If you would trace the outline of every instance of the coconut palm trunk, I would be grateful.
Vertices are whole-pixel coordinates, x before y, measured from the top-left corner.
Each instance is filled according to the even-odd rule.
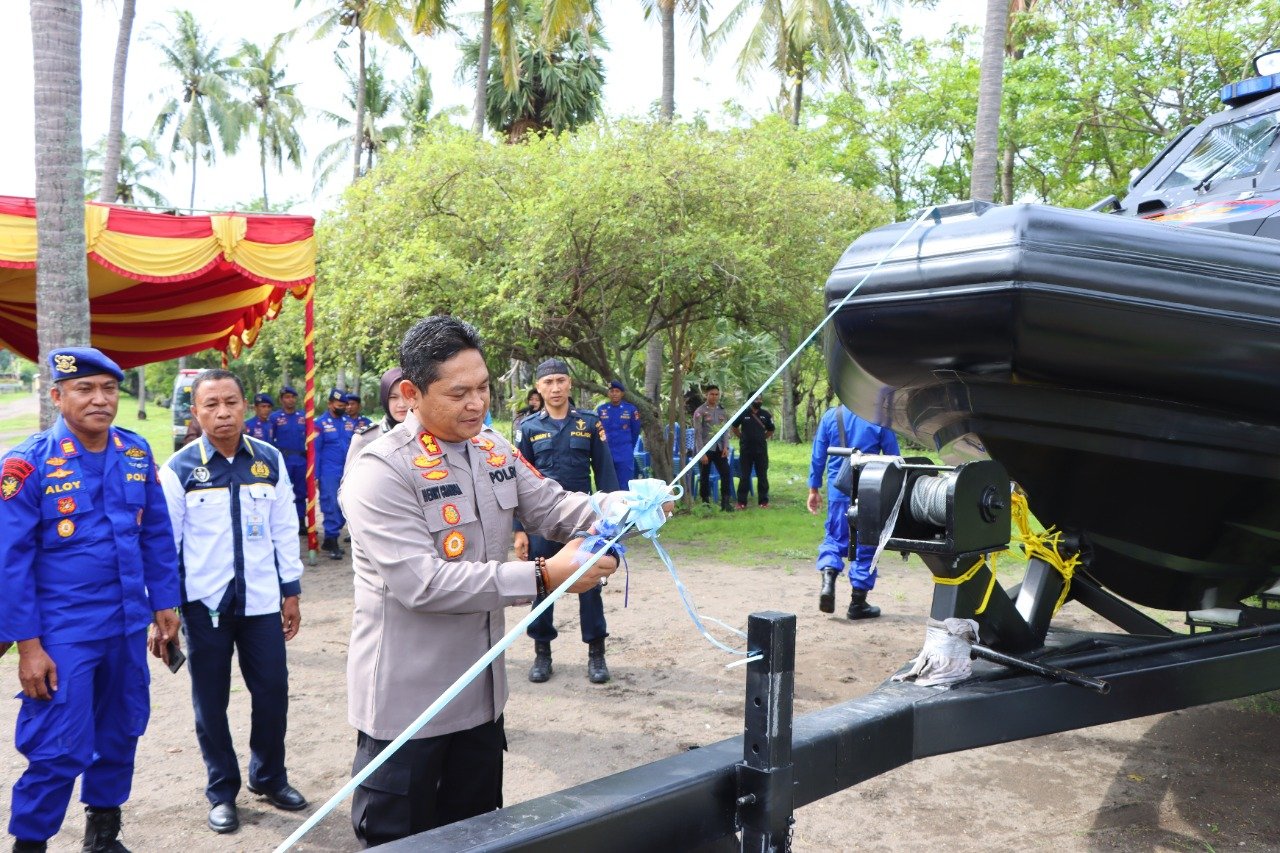
[[[1010,0],[987,0],[980,74],[978,110],[976,120],[970,194],[972,200],[993,201],[996,185],[999,125],[1002,94],[1002,83]]]
[[[189,209],[189,213],[193,213],[194,209],[197,175],[197,169],[199,157],[199,153],[193,144],[191,154],[192,174],[190,190]]]
[[[114,63],[109,125],[98,201],[108,204],[118,199],[118,176],[121,159],[121,148],[123,140],[123,104],[127,63],[135,12],[136,0],[123,0]]]
[[[358,70],[356,100],[356,112],[354,125],[353,160],[353,182],[359,179],[361,175],[361,164],[365,135],[364,118],[366,106],[366,38],[364,28],[358,25],[359,40],[358,45]]]
[[[81,137],[81,37],[82,9],[80,0],[31,0],[36,164],[37,252],[36,320],[42,387],[50,387],[47,360],[50,350],[69,345],[88,345],[90,335],[84,207],[84,170]],[[41,396],[41,428],[50,425],[57,415],[47,394]]]
[[[267,179],[267,156],[265,139],[260,138],[259,142],[260,148],[260,165],[262,181],[263,201],[263,210],[270,213],[270,207],[268,198]]]
[[[476,93],[474,102],[472,131],[478,136],[484,133],[486,117],[488,72],[492,43],[493,15],[493,0],[484,0],[479,56],[476,68]]]
[[[662,88],[660,104],[660,119],[664,122],[672,122],[674,115],[675,57],[674,42],[674,32],[675,0],[658,0],[657,4],[661,29],[662,51]]]

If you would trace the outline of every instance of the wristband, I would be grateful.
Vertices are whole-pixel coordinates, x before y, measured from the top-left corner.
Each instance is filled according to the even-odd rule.
[[[535,577],[537,597],[541,599],[546,597],[548,593],[548,586],[545,571],[545,557],[539,557],[534,560],[535,566]]]

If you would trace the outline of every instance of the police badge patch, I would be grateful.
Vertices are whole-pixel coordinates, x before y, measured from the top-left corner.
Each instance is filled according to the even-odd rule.
[[[447,524],[454,525],[460,523],[460,514],[455,504],[447,504],[442,507],[442,518]]]
[[[446,557],[452,559],[461,555],[465,549],[465,538],[461,532],[455,530],[445,537],[442,544],[443,550]]]
[[[58,522],[56,529],[59,536],[63,538],[67,538],[74,534],[76,527],[75,522],[68,518],[65,518]]]
[[[259,460],[254,462],[250,469],[251,476],[261,479],[266,479],[270,477],[270,471],[269,466],[264,462]]]
[[[77,371],[76,358],[74,355],[54,355],[54,366],[56,371],[60,373],[73,373]]]
[[[125,450],[125,455],[131,458],[138,459],[146,458],[146,452],[140,448],[136,447],[131,447]]]
[[[62,515],[69,515],[75,512],[77,505],[74,497],[64,497],[57,500],[57,511]]]
[[[200,483],[205,483],[209,482],[211,476],[209,471],[205,466],[200,466],[193,469],[192,474],[193,479]]]
[[[10,457],[4,461],[3,467],[0,471],[0,498],[7,501],[19,493],[27,478],[34,470],[34,466],[17,457]]]

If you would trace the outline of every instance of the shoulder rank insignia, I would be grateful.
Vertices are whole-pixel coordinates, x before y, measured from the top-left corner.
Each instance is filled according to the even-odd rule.
[[[270,477],[270,468],[264,461],[258,460],[253,463],[250,469],[250,472],[255,478],[266,479]]]
[[[111,436],[112,438],[114,447],[119,450],[123,450],[125,446],[123,442],[120,438],[118,434],[112,432]]]
[[[78,453],[75,443],[69,438],[63,438],[60,443],[60,451],[64,457],[73,457],[79,454]]]
[[[428,433],[424,432],[419,435],[419,440],[426,453],[430,456],[440,456],[442,452],[435,437]]]
[[[146,457],[146,451],[137,447],[131,447],[125,450],[125,455],[130,458],[141,459]]]
[[[453,559],[461,555],[465,549],[465,537],[460,531],[454,530],[445,537],[442,544],[444,554],[448,559]]]
[[[447,524],[454,525],[458,524],[460,520],[460,514],[455,504],[450,503],[444,505],[441,509],[443,519]]]

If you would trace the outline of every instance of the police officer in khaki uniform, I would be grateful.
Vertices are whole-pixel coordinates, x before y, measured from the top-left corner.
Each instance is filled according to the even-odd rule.
[[[504,607],[528,603],[544,591],[560,587],[577,568],[573,562],[580,543],[572,533],[589,528],[595,518],[587,495],[568,492],[527,463],[504,438],[482,425],[489,405],[489,376],[474,328],[454,318],[435,316],[420,321],[407,333],[399,355],[405,378],[399,387],[411,407],[403,422],[362,449],[339,495],[350,524],[355,581],[353,631],[348,657],[349,722],[359,731],[353,773],[364,767],[505,634]],[[353,828],[364,845],[380,844],[501,807],[502,797],[503,710],[508,693],[505,664],[501,657],[355,791],[352,809]],[[534,561],[508,561],[514,516],[526,529],[568,544],[555,555]],[[616,560],[604,556],[568,591],[580,594],[593,589],[616,569]]]

